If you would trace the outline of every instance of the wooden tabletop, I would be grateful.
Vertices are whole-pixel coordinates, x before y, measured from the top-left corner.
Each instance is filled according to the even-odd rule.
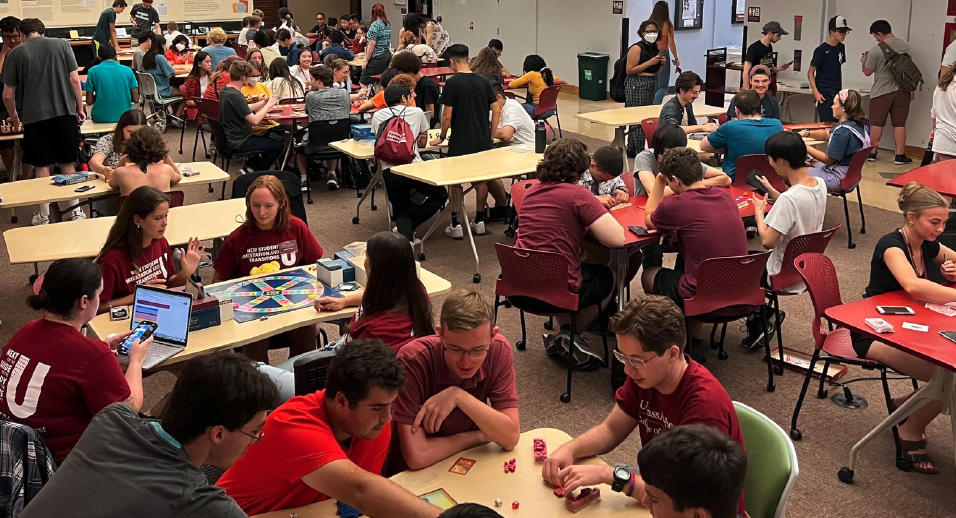
[[[95,123],[92,119],[88,118],[82,125],[80,129],[82,135],[101,134],[109,133],[115,130],[116,122],[108,123]]]
[[[6,134],[0,135],[0,141],[14,141],[21,140],[25,137],[22,132],[20,133],[10,134]]]
[[[58,202],[76,199],[84,199],[105,196],[113,194],[118,195],[118,190],[112,188],[102,179],[100,174],[98,179],[78,184],[63,186],[58,186],[54,184],[51,177],[30,179],[0,184],[0,194],[3,198],[0,202],[0,208],[8,208],[37,205],[41,203]],[[184,186],[205,183],[211,183],[227,181],[230,177],[227,173],[211,162],[194,162],[179,164],[180,170],[188,167],[200,174],[182,178],[179,183],[173,185],[172,190]],[[75,192],[76,187],[92,186],[94,188],[81,193]]]
[[[433,185],[445,186],[479,182],[523,175],[534,172],[543,155],[534,153],[533,143],[515,146],[507,146],[472,154],[427,161],[392,167],[391,172]]]
[[[305,110],[306,110],[304,102],[296,104],[276,104],[267,114],[265,119],[286,123],[301,121],[303,120],[308,121],[309,117]]]
[[[952,197],[956,197],[956,178],[953,177],[953,165],[947,161],[943,161],[916,168],[900,175],[886,182],[887,185],[900,188],[906,185],[910,181],[915,181],[940,193],[945,196]]]
[[[616,127],[639,124],[645,119],[659,117],[663,105],[649,105],[645,106],[618,108],[578,114],[575,116],[584,120],[602,125]],[[725,108],[694,103],[693,107],[695,116],[699,118],[714,117],[726,112]]]
[[[601,499],[576,513],[567,510],[563,499],[555,497],[550,486],[545,483],[541,476],[542,464],[533,462],[533,439],[539,438],[545,439],[549,454],[572,438],[566,433],[558,429],[544,428],[523,432],[515,449],[508,453],[493,443],[464,451],[423,470],[402,472],[390,479],[418,496],[442,488],[458,503],[472,502],[488,506],[505,517],[599,516],[604,517],[650,518],[651,514],[634,499],[613,491],[606,483],[597,486],[601,491]],[[336,514],[336,502],[330,499],[316,504],[258,515],[253,518],[289,518],[292,512],[299,518],[334,518]],[[447,471],[460,456],[478,461],[465,476]],[[578,464],[607,466],[601,458],[594,457],[577,462]],[[516,459],[516,472],[503,473],[503,464],[512,458]],[[510,504],[517,500],[520,505],[518,510],[513,510]],[[502,499],[502,507],[495,507],[495,498]]]
[[[228,320],[217,326],[190,333],[184,350],[156,367],[160,367],[188,360],[197,356],[244,345],[308,325],[351,318],[355,311],[354,307],[332,312],[317,312],[311,305],[297,310],[271,315],[265,320],[260,319],[239,323],[234,320]],[[130,330],[130,320],[110,321],[108,313],[100,314],[89,323],[90,327],[98,337],[103,338],[112,333],[120,333]],[[421,267],[420,278],[428,294],[432,297],[449,292],[451,288],[450,282]],[[258,276],[250,276],[245,278],[226,281],[218,285],[231,285],[243,280]],[[314,275],[316,266],[312,265],[291,269],[304,268]]]
[[[357,54],[352,61],[347,61],[347,64],[350,66],[360,67],[364,65],[365,61],[365,54]]]
[[[96,256],[105,242],[115,217],[110,216],[44,225],[14,228],[3,233],[11,264],[42,262],[66,258],[91,258]],[[203,240],[225,237],[238,227],[245,214],[245,199],[239,198],[228,200],[188,205],[170,209],[169,220],[165,236],[171,246],[186,244],[191,237],[198,237]]]

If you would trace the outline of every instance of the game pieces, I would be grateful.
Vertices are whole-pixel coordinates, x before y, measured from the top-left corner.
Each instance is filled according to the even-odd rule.
[[[502,506],[502,502],[501,498],[496,498],[495,501],[495,507],[500,507]]]
[[[563,498],[564,496],[564,488],[562,487],[558,487],[553,490],[553,494],[557,497],[559,498]]]
[[[504,472],[507,473],[514,473],[516,469],[516,460],[517,459],[513,458],[504,463]]]
[[[512,502],[512,509],[515,510],[519,509],[519,501],[516,500]]]
[[[473,459],[469,459],[464,457],[460,457],[452,466],[448,471],[454,473],[462,475],[466,475],[470,470],[476,463],[477,461]]]
[[[316,300],[317,296],[314,294],[310,294],[308,298],[310,299],[308,300]]]
[[[533,443],[534,459],[536,463],[544,462],[547,458],[547,448],[545,440],[540,438],[533,439]]]
[[[340,501],[337,501],[337,515],[343,518],[357,518],[362,516],[362,512],[357,509],[346,504]]]
[[[579,493],[567,495],[565,499],[565,508],[575,513],[588,506],[600,499],[600,489],[596,488],[583,488]]]

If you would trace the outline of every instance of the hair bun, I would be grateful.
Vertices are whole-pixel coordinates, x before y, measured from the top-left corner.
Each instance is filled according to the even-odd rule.
[[[906,211],[905,207],[909,198],[924,186],[916,181],[908,181],[902,188],[898,196],[897,203],[901,211]]]

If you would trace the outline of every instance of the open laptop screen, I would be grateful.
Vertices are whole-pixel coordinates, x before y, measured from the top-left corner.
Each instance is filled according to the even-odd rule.
[[[142,285],[137,285],[132,309],[131,328],[140,322],[145,321],[155,322],[158,326],[154,334],[156,340],[185,347],[188,335],[192,297],[184,292],[178,292]]]

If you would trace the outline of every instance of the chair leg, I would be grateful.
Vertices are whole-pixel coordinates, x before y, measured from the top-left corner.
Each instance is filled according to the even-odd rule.
[[[184,154],[183,147],[185,133],[186,125],[185,119],[183,119],[181,127],[181,133],[180,146],[179,153],[180,155]]]
[[[196,154],[198,146],[199,141],[199,137],[201,130],[199,127],[198,121],[197,123],[197,129],[196,133],[194,137],[194,146],[192,156],[192,161],[195,162],[196,160]],[[203,141],[203,142],[205,146],[205,141]]]
[[[774,392],[775,388],[774,375],[774,369],[770,351],[770,340],[765,338],[764,340],[765,350],[765,355],[768,367],[768,377],[767,392]],[[760,307],[760,314],[763,334],[766,338],[768,327],[766,305]]]
[[[860,185],[857,185],[856,190],[861,218],[861,228],[860,233],[864,234],[866,233],[864,209],[861,197],[861,192]]]
[[[601,309],[600,304],[596,304],[599,312],[598,320],[601,330],[601,334],[604,351],[604,358],[603,367],[607,368],[610,364],[609,348],[606,331],[609,324],[609,318]]]
[[[497,326],[497,322],[498,310],[500,306],[501,302],[500,301],[500,296],[496,294],[495,298],[494,309],[494,315],[493,326]]]
[[[784,354],[781,324],[782,324],[779,303],[779,297],[775,294],[773,294],[770,302],[772,303],[775,310],[775,329],[777,337],[778,351],[778,357],[779,363],[774,370],[776,374],[782,376],[784,369]]]
[[[727,324],[726,322],[721,325],[721,334],[720,341],[718,345],[718,360],[725,360],[728,358],[728,354],[725,350],[724,346],[726,333],[727,329]],[[716,325],[714,327],[716,330]]]
[[[821,376],[817,395],[818,399],[825,399],[828,395],[828,390],[823,387],[825,387],[826,373],[828,373],[831,360],[828,356],[824,362],[824,366],[823,371],[824,375]]]
[[[555,112],[555,115],[557,122],[559,133],[560,138],[563,138],[563,131],[562,133],[560,122],[560,118],[558,114],[558,110],[556,108]]]
[[[918,390],[919,388],[918,380],[915,378],[911,378],[912,383],[914,391]]]
[[[887,367],[880,368],[881,376],[881,383],[884,395],[885,402],[888,413],[891,413],[892,397],[888,384],[887,371]],[[902,459],[902,448],[899,437],[898,426],[893,426],[892,430],[896,452],[897,466],[900,467],[902,462],[908,462]]]
[[[852,239],[852,231],[850,225],[850,219],[849,214],[848,203],[845,193],[840,196],[843,200],[844,209],[847,226],[846,230],[848,234],[848,249],[855,249],[856,245]]]
[[[809,384],[814,372],[815,365],[819,358],[820,354],[820,349],[815,349],[811,357],[809,369],[808,369],[797,401],[794,410],[791,421],[790,437],[794,440],[801,440],[802,434],[797,426],[798,418]],[[825,377],[826,372],[825,370],[821,378]]]
[[[526,350],[526,332],[525,315],[524,311],[519,309],[519,313],[521,328],[521,341],[515,344],[518,350]]]
[[[566,403],[570,402],[571,398],[572,379],[573,371],[573,357],[574,345],[573,340],[575,336],[575,325],[576,313],[572,313],[571,316],[568,357],[567,369],[566,390],[560,397],[561,402]]]

